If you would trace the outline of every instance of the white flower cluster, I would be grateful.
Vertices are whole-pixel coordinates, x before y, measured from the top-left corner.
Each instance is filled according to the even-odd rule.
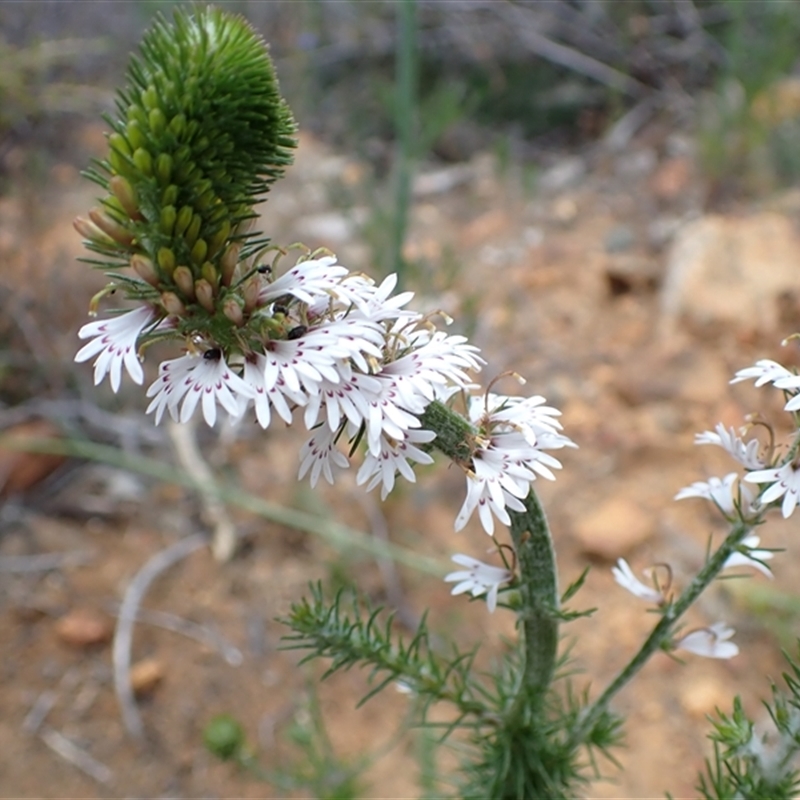
[[[215,425],[220,407],[235,422],[252,406],[258,423],[266,429],[276,415],[290,425],[298,412],[311,435],[301,450],[299,477],[309,476],[312,486],[322,477],[333,484],[336,471],[349,467],[349,458],[337,445],[363,441],[367,452],[356,478],[369,489],[380,486],[383,499],[392,490],[397,473],[414,482],[413,463],[426,464],[432,461],[424,446],[435,438],[434,432],[422,429],[421,416],[432,401],[447,401],[455,392],[476,388],[470,376],[484,364],[477,349],[464,338],[435,329],[427,317],[405,308],[413,293],[393,294],[397,277],[391,275],[379,284],[338,264],[334,256],[304,259],[276,279],[252,270],[243,294],[248,300],[246,324],[227,325],[224,344],[207,331],[192,328],[191,314],[173,317],[155,302],[82,327],[78,337],[89,340],[74,357],[79,362],[94,358],[94,383],[99,384],[108,374],[113,391],[119,390],[123,368],[138,385],[145,380],[140,358],[143,347],[155,338],[174,337],[184,342],[185,355],[161,363],[156,380],[145,390],[157,425],[167,412],[175,421],[188,422],[199,408],[208,426]],[[552,479],[559,462],[544,451],[575,445],[559,432],[558,411],[543,405],[544,398],[506,398],[488,394],[472,400],[468,416],[479,432],[472,461],[462,465],[467,472],[467,497],[455,524],[460,530],[477,507],[485,531],[493,534],[492,514],[509,525],[508,509],[521,511],[531,482],[539,475]]]
[[[561,413],[557,410],[543,405],[545,401],[540,395],[527,398],[509,397],[488,393],[486,395],[471,397],[468,418],[478,431],[471,465],[467,472],[467,496],[456,520],[455,529],[462,530],[477,507],[482,527],[491,536],[494,532],[493,515],[504,524],[510,525],[510,518],[507,510],[524,511],[523,499],[527,496],[532,482],[539,476],[554,480],[552,469],[560,469],[562,463],[545,451],[576,446],[569,438],[559,433],[562,427],[556,418]]]

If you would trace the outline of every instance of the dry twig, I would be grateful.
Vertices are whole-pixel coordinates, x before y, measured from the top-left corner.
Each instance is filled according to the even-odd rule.
[[[208,544],[208,537],[204,534],[196,534],[182,539],[151,557],[135,576],[126,589],[120,608],[113,642],[112,657],[115,691],[121,708],[123,723],[127,731],[137,739],[143,738],[144,732],[143,724],[136,704],[134,692],[130,682],[130,666],[133,631],[141,602],[153,580],[174,564]]]
[[[39,735],[42,740],[50,749],[99,783],[105,785],[111,784],[114,776],[111,769],[94,758],[88,753],[62,734],[54,729],[48,726],[42,728]]]
[[[194,434],[195,428],[193,422],[181,424],[170,421],[168,431],[180,464],[186,472],[197,484],[205,520],[213,529],[212,552],[218,561],[225,562],[231,559],[235,553],[237,542],[237,533],[223,503],[220,499],[211,470],[201,454]]]

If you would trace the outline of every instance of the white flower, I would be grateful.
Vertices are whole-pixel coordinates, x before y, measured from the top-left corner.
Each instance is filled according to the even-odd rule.
[[[367,487],[368,491],[381,483],[381,499],[384,501],[394,486],[397,471],[411,482],[415,482],[415,474],[409,462],[410,459],[422,465],[433,463],[433,458],[427,453],[419,449],[415,444],[427,443],[435,439],[435,432],[424,430],[412,430],[407,432],[404,440],[399,442],[381,435],[380,440],[380,452],[376,455],[369,450],[362,465],[357,474],[357,484],[361,485],[369,480]]]
[[[773,578],[772,572],[768,566],[762,562],[774,558],[774,553],[769,550],[761,550],[757,549],[760,542],[759,536],[755,535],[751,535],[744,538],[740,544],[746,551],[737,550],[724,562],[723,569],[740,566],[751,567],[761,572],[769,578]]]
[[[724,623],[716,623],[707,628],[692,631],[674,643],[674,647],[704,657],[722,659],[729,659],[739,654],[739,648],[735,643],[728,641],[736,632]]]
[[[306,402],[306,397],[299,391],[294,392],[289,389],[280,375],[268,389],[265,376],[266,359],[263,355],[259,354],[245,360],[244,367],[243,379],[250,387],[253,393],[252,397],[241,396],[240,401],[241,405],[240,415],[244,413],[251,400],[254,404],[257,419],[260,426],[265,429],[269,427],[272,417],[272,408],[274,408],[287,425],[292,423],[293,415],[287,399],[297,405],[301,405]]]
[[[730,382],[731,384],[750,379],[755,379],[755,386],[760,387],[767,383],[773,383],[778,386],[776,382],[783,379],[795,379],[798,377],[780,364],[774,361],[767,359],[763,359],[756,362],[755,366],[742,369],[738,371]]]
[[[451,560],[467,569],[450,573],[443,579],[447,582],[457,582],[450,594],[455,595],[469,591],[475,598],[487,592],[487,608],[492,613],[496,608],[498,592],[501,585],[510,581],[512,574],[509,570],[493,566],[463,554],[455,554]]]
[[[82,347],[75,356],[75,362],[83,362],[98,354],[94,367],[94,382],[97,386],[108,372],[112,389],[115,393],[119,390],[123,364],[133,381],[141,386],[144,376],[135,345],[142,331],[157,320],[156,312],[149,306],[144,306],[112,318],[88,323],[81,327],[78,333],[80,339],[92,338],[92,340]]]
[[[746,443],[737,436],[733,428],[726,429],[722,423],[717,423],[714,432],[706,431],[695,436],[695,445],[710,444],[719,446],[726,450],[735,460],[750,470],[763,468],[764,464],[758,455],[759,443],[755,438]]]
[[[620,558],[617,562],[617,566],[612,568],[612,573],[615,580],[618,584],[638,598],[660,605],[664,602],[665,598],[663,594],[658,590],[639,581],[636,577],[625,559]]]
[[[347,268],[336,263],[337,259],[331,255],[317,259],[310,259],[298,263],[284,274],[262,287],[258,296],[259,305],[265,305],[289,294],[304,303],[313,303],[316,298],[338,298],[341,292],[342,280],[350,274]]]
[[[784,518],[788,518],[800,501],[800,472],[792,461],[778,468],[772,468],[750,472],[744,476],[744,480],[751,483],[772,483],[772,485],[765,489],[759,497],[761,504],[766,505],[783,496],[781,510]]]
[[[159,368],[159,377],[147,390],[147,396],[153,398],[145,413],[155,412],[155,423],[160,423],[164,410],[168,410],[173,419],[184,423],[188,421],[201,401],[204,419],[209,426],[215,425],[218,402],[234,418],[238,418],[242,410],[242,398],[254,398],[255,392],[252,387],[230,369],[220,351],[215,349],[205,352],[202,356],[191,354],[163,362]]]
[[[334,483],[334,468],[341,469],[349,469],[349,461],[346,455],[337,448],[336,443],[339,433],[323,425],[317,428],[301,449],[300,455],[301,461],[298,476],[299,481],[310,471],[310,485],[315,488],[321,473],[325,478],[330,485]],[[352,431],[351,436],[357,431]]]
[[[735,508],[732,489],[738,477],[737,473],[730,473],[723,478],[712,477],[706,482],[702,481],[694,483],[680,490],[675,496],[676,500],[695,497],[707,499],[715,503],[725,514],[729,516],[735,513]]]

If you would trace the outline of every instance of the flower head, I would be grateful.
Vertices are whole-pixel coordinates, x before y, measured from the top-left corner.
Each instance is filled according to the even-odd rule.
[[[82,339],[91,338],[91,340],[79,350],[75,357],[75,362],[83,362],[96,355],[98,356],[94,364],[94,382],[97,386],[108,373],[112,389],[115,393],[119,390],[123,365],[135,383],[142,385],[144,375],[136,347],[139,336],[149,326],[155,323],[158,318],[154,310],[147,305],[111,318],[88,323],[81,327],[77,336]]]
[[[612,568],[612,573],[614,578],[617,583],[638,598],[660,605],[664,603],[666,598],[661,591],[638,580],[634,574],[626,560],[620,558],[617,562],[617,566]]]
[[[735,496],[734,491],[738,478],[737,473],[730,473],[722,478],[712,477],[707,481],[696,482],[680,490],[675,496],[676,500],[696,497],[711,500],[728,517],[734,516],[737,511],[737,501],[742,511],[746,513],[751,512],[753,498],[746,486],[739,485],[739,490]]]
[[[469,591],[475,597],[487,593],[487,607],[490,612],[495,611],[499,587],[512,579],[512,573],[506,569],[493,566],[463,554],[455,554],[451,560],[467,569],[450,573],[443,579],[447,582],[457,582],[450,594],[455,595]]]
[[[755,366],[742,369],[736,372],[735,376],[730,382],[731,384],[750,379],[755,379],[755,386],[759,387],[768,383],[772,383],[777,385],[776,382],[783,379],[793,379],[798,377],[779,363],[768,359],[763,359],[756,362]]]
[[[721,622],[705,628],[693,631],[673,643],[674,649],[679,649],[708,658],[729,659],[740,653],[737,645],[729,640],[735,633],[734,629]]]

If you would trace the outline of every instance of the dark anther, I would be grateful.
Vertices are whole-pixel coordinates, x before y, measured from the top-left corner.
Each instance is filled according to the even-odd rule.
[[[272,269],[270,266],[266,265],[262,265],[257,268],[257,272],[261,274],[270,274],[272,273]]]
[[[212,361],[217,361],[221,358],[222,354],[220,348],[213,348],[204,352],[203,357],[205,360]]]
[[[307,331],[309,329],[303,325],[298,325],[290,330],[287,335],[288,340],[300,339]]]

